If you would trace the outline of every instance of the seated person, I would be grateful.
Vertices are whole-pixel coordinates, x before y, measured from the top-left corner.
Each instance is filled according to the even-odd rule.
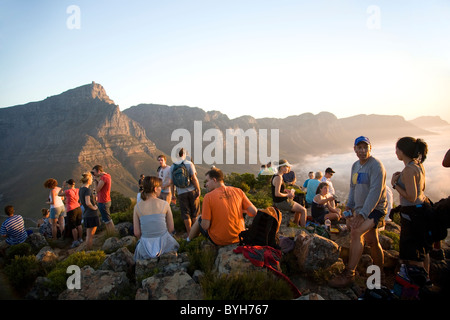
[[[295,186],[296,180],[296,176],[294,171],[290,171],[284,174],[283,175],[283,181],[287,184],[285,185],[291,186]]]
[[[313,200],[311,210],[311,214],[314,220],[318,223],[323,224],[326,219],[333,220],[339,220],[341,216],[341,210],[335,207],[334,202],[334,196],[328,193],[329,184],[325,182],[321,182],[318,187],[316,191],[316,195]]]
[[[141,194],[141,201],[134,206],[133,220],[134,234],[139,240],[136,247],[134,256],[135,260],[143,260],[151,258],[159,257],[161,254],[178,250],[179,246],[178,242],[171,235],[174,230],[174,223],[171,209],[168,202],[158,198],[160,196],[162,181],[160,178],[152,176],[146,176],[143,182],[143,190]]]
[[[290,165],[287,160],[283,159],[279,161],[279,165],[277,173],[273,175],[271,182],[271,188],[273,201],[275,207],[281,210],[286,211],[294,212],[294,223],[305,228],[307,216],[307,210],[301,205],[293,200],[295,196],[294,190],[287,190],[284,182],[282,176],[290,171]]]
[[[27,231],[25,229],[24,221],[22,215],[14,215],[15,211],[13,205],[8,205],[4,208],[5,214],[9,217],[2,223],[0,230],[0,234],[5,240],[8,245],[14,245],[22,243],[27,239],[28,235]]]
[[[308,174],[308,179],[305,180],[304,183],[301,188],[303,191],[307,190],[307,185],[309,181],[309,180],[314,179],[314,174],[315,176],[314,172],[310,171]]]
[[[188,241],[196,237],[201,233],[215,245],[222,246],[239,242],[239,233],[245,230],[244,215],[244,210],[252,217],[256,215],[257,209],[250,201],[242,190],[238,188],[230,186],[225,186],[223,173],[220,169],[214,168],[206,173],[205,186],[208,192],[204,197],[202,208],[202,214],[194,223],[189,234]]]
[[[321,178],[322,180],[323,175],[321,171],[317,171],[319,172],[316,172],[314,178],[310,179],[309,180],[307,185],[306,200],[308,207],[311,206],[314,196],[315,198],[317,188],[320,183]]]
[[[38,229],[39,227],[39,232],[47,238],[51,238],[52,236],[52,227],[49,219],[50,213],[49,209],[45,208],[41,208],[42,218],[38,220],[37,225]]]

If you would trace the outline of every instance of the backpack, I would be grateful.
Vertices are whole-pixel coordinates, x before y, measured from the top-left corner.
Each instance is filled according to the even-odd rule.
[[[190,176],[189,171],[184,163],[184,161],[183,161],[179,164],[173,164],[172,177],[173,182],[176,187],[179,188],[187,188],[190,184]]]
[[[252,225],[246,230],[242,231],[239,235],[239,245],[242,246],[246,245],[253,246],[257,245],[260,246],[269,246],[276,249],[280,249],[279,242],[278,233],[279,227],[281,223],[282,215],[278,209],[274,207],[269,207],[263,210],[258,210],[256,215],[253,219]]]

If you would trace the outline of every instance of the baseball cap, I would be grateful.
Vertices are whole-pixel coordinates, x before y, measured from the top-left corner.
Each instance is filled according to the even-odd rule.
[[[335,173],[335,172],[332,168],[328,167],[325,171],[326,173],[330,172],[328,173]]]
[[[355,144],[355,146],[361,142],[363,142],[369,145],[371,145],[369,138],[368,138],[364,136],[361,136],[355,139],[355,141],[354,146]]]

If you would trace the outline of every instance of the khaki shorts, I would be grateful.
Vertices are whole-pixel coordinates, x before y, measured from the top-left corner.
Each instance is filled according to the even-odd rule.
[[[282,202],[276,203],[274,203],[274,205],[275,207],[283,211],[291,211],[295,203],[293,199],[288,199]]]

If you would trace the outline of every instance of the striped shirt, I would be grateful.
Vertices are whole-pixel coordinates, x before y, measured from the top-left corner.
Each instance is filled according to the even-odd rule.
[[[12,215],[5,220],[1,226],[0,231],[0,236],[6,236],[6,242],[10,245],[14,245],[19,244],[23,242],[27,239],[27,233],[25,230],[23,217],[19,215]]]

